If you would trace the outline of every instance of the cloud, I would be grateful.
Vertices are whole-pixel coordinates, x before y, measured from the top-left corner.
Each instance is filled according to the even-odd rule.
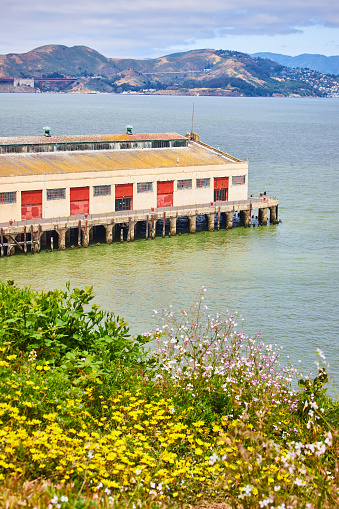
[[[267,36],[295,34],[311,26],[339,27],[339,3],[331,0],[211,0],[207,2],[200,0],[172,0],[168,2],[156,0],[130,0],[126,2],[114,0],[60,0],[56,2],[48,2],[41,0],[14,0],[10,2],[5,0],[2,4],[2,29],[0,45],[0,53],[28,51],[34,47],[51,43],[71,45],[77,44],[90,46],[108,56],[124,56],[129,57],[158,56],[155,51],[175,46],[187,47],[202,39],[211,41],[211,48],[215,38],[234,36],[244,37],[256,35]]]

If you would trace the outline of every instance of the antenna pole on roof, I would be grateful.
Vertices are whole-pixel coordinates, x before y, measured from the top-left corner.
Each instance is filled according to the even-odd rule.
[[[191,140],[193,136],[193,130],[194,114],[194,101],[193,103],[192,117],[192,121],[191,136]]]

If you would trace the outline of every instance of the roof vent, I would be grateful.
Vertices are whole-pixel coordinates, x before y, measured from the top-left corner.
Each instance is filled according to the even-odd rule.
[[[43,127],[44,131],[45,131],[44,136],[47,137],[51,137],[50,130],[51,132],[51,127],[45,126],[47,127]]]
[[[132,132],[133,126],[131,125],[127,125],[126,128],[126,133],[127,135],[131,135],[133,134]]]

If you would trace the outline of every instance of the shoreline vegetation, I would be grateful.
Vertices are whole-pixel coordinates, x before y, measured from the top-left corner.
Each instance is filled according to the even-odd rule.
[[[304,377],[293,365],[281,365],[278,345],[264,343],[260,336],[251,337],[244,333],[240,315],[212,316],[205,302],[204,288],[189,312],[168,307],[159,312],[154,311],[158,324],[153,332],[130,337],[128,326],[123,319],[102,311],[93,301],[93,288],[71,289],[69,283],[64,291],[35,292],[29,288],[19,288],[10,280],[0,284],[0,507],[8,509],[23,507],[32,509],[185,508],[294,509],[334,508],[339,506],[339,402],[326,395],[327,363],[324,354],[318,350],[318,373],[314,378]]]

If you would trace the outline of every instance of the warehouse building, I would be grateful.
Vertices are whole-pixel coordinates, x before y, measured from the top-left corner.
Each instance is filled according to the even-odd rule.
[[[277,198],[248,197],[248,163],[203,143],[197,134],[191,133],[185,136],[174,133],[132,134],[132,126],[127,126],[126,134],[100,135],[52,136],[50,128],[46,127],[44,136],[32,137],[0,138],[0,255],[10,255],[18,251],[39,251],[41,245],[64,249],[69,245],[73,248],[72,242],[87,247],[94,238],[97,230],[103,231],[106,243],[111,243],[116,237],[122,240],[134,240],[137,229],[141,225],[146,239],[155,237],[158,225],[162,226],[162,236],[166,234],[175,235],[179,216],[188,218],[190,233],[195,233],[198,216],[206,217],[209,232],[223,224],[227,229],[232,227],[236,210],[242,226],[250,226],[253,209],[258,209],[259,224],[267,224],[267,210],[270,209],[270,222],[277,222]]]
[[[193,134],[185,137],[174,133],[132,134],[132,129],[129,125],[126,134],[83,136],[52,136],[47,127],[44,136],[32,137],[0,138],[0,222],[46,219],[93,214],[105,214],[119,211],[152,209],[244,200],[248,198],[248,163],[200,142],[199,136]]]

